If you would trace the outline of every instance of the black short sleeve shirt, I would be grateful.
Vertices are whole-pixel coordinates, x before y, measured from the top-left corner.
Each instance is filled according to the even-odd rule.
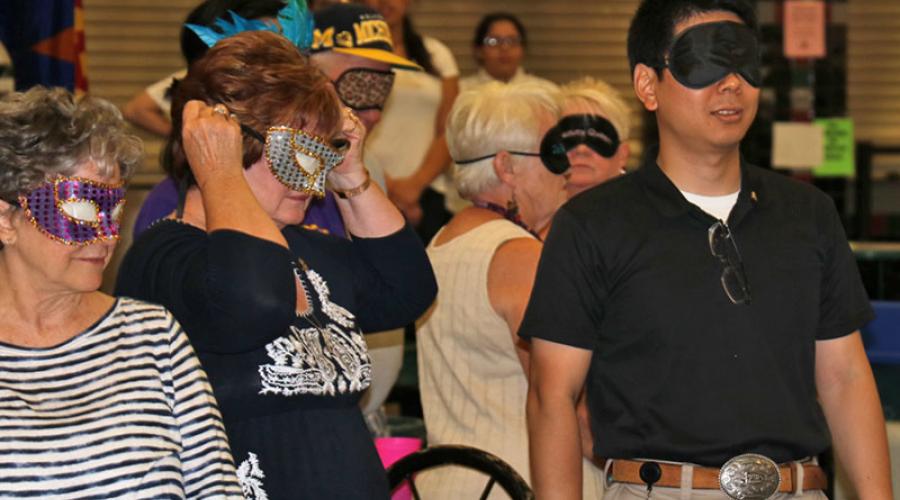
[[[810,186],[750,165],[742,165],[742,189],[727,222],[741,254],[752,296],[750,304],[734,305],[721,287],[722,264],[710,251],[707,232],[717,220],[686,200],[653,161],[636,171],[580,195],[559,210],[545,244],[530,302],[519,333],[523,338],[539,338],[593,351],[587,394],[598,456],[613,458],[647,457],[719,466],[734,455],[756,451],[781,462],[821,453],[829,444],[828,430],[815,394],[815,342],[851,334],[871,319],[872,313],[854,259],[831,198]]]

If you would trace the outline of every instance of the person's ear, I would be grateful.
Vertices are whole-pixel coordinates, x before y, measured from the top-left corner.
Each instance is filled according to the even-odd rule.
[[[626,142],[621,142],[614,155],[612,159],[613,159],[615,166],[624,172],[628,159],[630,155],[630,145]]]
[[[494,157],[492,161],[492,166],[497,177],[503,184],[512,185],[514,184],[514,172],[512,158],[510,154],[506,151],[499,151]]]
[[[0,200],[0,243],[5,246],[15,243],[17,236],[17,231],[13,219],[16,211],[14,206],[7,202]]]
[[[474,59],[478,66],[483,66],[483,47],[479,46],[473,46],[472,51]]]
[[[657,94],[657,89],[659,82],[659,76],[656,70],[644,64],[640,63],[636,65],[633,74],[633,85],[635,93],[640,101],[643,103],[645,109],[651,112],[655,111],[658,107]]]

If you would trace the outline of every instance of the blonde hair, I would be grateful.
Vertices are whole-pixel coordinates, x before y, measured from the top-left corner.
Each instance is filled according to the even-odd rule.
[[[490,82],[460,94],[455,101],[448,117],[446,134],[449,151],[455,162],[493,155],[501,151],[518,151],[537,152],[541,141],[540,119],[545,113],[558,118],[560,108],[554,86],[532,82],[505,84],[498,82]],[[493,156],[482,160],[461,166],[454,163],[454,182],[461,196],[468,199],[500,184],[492,165]]]
[[[608,119],[617,131],[620,141],[628,141],[630,130],[630,109],[621,96],[613,87],[603,81],[588,77],[583,77],[561,86],[559,95],[560,106],[563,110],[569,105],[581,105],[593,110]]]

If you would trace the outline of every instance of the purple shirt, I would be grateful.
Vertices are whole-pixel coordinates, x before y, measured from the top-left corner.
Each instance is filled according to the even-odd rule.
[[[141,207],[134,226],[133,235],[135,239],[155,221],[167,216],[176,209],[178,200],[178,190],[176,182],[170,177],[166,177],[163,181],[156,185],[150,192]],[[326,190],[326,197],[322,199],[314,198],[308,207],[303,221],[303,225],[313,225],[340,237],[346,237],[346,230],[339,212],[333,193]]]

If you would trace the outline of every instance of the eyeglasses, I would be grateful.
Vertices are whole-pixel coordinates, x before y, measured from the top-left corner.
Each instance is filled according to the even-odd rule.
[[[497,156],[500,152],[491,154],[475,158],[463,160],[455,161],[456,165],[464,165],[474,163],[490,158]],[[525,152],[517,151],[507,151],[508,154],[512,155],[534,157],[540,157],[540,153]]]
[[[482,46],[493,47],[519,47],[522,43],[522,39],[518,36],[497,37],[493,36],[486,36],[482,41]]]
[[[721,221],[718,221],[708,229],[709,247],[712,255],[718,259],[723,267],[720,279],[723,289],[731,302],[737,305],[751,303],[751,293],[741,257],[735,242],[728,226]]]

